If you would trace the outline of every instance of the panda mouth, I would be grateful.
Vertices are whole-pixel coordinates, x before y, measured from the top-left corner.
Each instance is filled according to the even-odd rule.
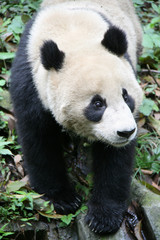
[[[130,142],[129,140],[124,140],[126,141],[117,142],[115,142],[109,143],[113,146],[118,147],[122,147],[126,145]]]

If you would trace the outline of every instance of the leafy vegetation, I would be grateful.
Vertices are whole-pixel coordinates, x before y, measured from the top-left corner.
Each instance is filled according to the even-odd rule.
[[[17,138],[14,127],[15,121],[12,109],[8,103],[8,98],[9,76],[12,59],[14,58],[17,47],[26,22],[29,20],[39,5],[40,0],[8,0],[0,2],[1,13],[0,18],[0,131],[1,135],[0,140],[0,222],[8,222],[12,220],[20,220],[25,223],[29,224],[32,220],[36,221],[40,218],[53,219],[51,218],[61,219],[61,226],[65,226],[71,223],[72,219],[81,211],[85,210],[87,206],[83,206],[76,214],[71,214],[64,216],[57,215],[54,211],[54,206],[43,200],[40,195],[31,190],[26,179],[22,164],[22,159],[17,142]],[[158,1],[149,0],[145,1],[141,0],[133,0],[135,7],[142,23],[144,35],[143,40],[143,51],[139,60],[138,71],[139,81],[144,91],[144,98],[143,103],[140,109],[140,118],[138,123],[140,128],[136,157],[135,175],[147,181],[146,175],[150,177],[151,181],[154,182],[154,187],[160,192],[160,187],[159,183],[160,177],[160,33],[160,5]],[[80,179],[82,181],[76,185],[77,189],[83,192],[85,200],[89,193],[89,188],[91,187],[90,174],[88,178]],[[0,230],[0,239],[6,239],[12,232],[5,232],[6,224]]]
[[[144,97],[142,106],[140,108],[140,119],[139,124],[142,130],[140,135],[138,139],[138,145],[136,159],[137,159],[136,164],[139,173],[141,174],[141,169],[146,169],[151,170],[151,172],[159,174],[160,170],[160,112],[160,37],[159,33],[160,27],[160,5],[158,1],[150,1],[134,0],[135,7],[142,23],[143,31],[143,51],[140,57],[139,62],[139,76],[141,85],[144,91]]]
[[[0,229],[0,239],[5,240],[9,239],[8,238],[8,236],[15,234],[12,232],[6,232],[5,229],[8,225],[8,223],[4,224]]]

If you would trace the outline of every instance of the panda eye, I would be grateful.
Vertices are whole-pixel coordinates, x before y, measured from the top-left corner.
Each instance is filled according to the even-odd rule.
[[[107,108],[107,106],[106,99],[102,98],[99,94],[95,94],[97,95],[94,95],[91,101],[88,106],[84,109],[84,114],[86,118],[90,121],[95,122],[99,122],[101,120],[106,108]]]
[[[122,95],[125,102],[129,101],[128,100],[128,93],[126,89],[122,89]]]
[[[103,105],[102,101],[98,100],[94,102],[94,105],[97,107],[95,108],[99,108],[103,107]]]
[[[97,94],[97,95],[94,96],[91,102],[91,105],[96,109],[94,110],[98,110],[104,107],[106,107],[106,100],[101,97],[101,96]]]

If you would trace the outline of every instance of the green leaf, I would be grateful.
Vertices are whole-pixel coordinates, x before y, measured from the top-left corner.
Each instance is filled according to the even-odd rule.
[[[159,49],[160,45],[160,35],[158,34],[153,34],[152,37],[153,42],[156,48],[157,46]]]
[[[6,227],[7,227],[8,223],[4,224],[0,229],[0,232],[3,232]]]
[[[150,115],[153,109],[153,107],[155,104],[156,103],[152,100],[148,98],[144,98],[143,101],[142,105],[140,107],[140,111],[143,115],[148,116]]]
[[[154,17],[151,21],[150,25],[153,29],[155,25],[155,24],[160,22],[160,17]]]
[[[3,87],[5,85],[6,81],[2,79],[0,81],[0,87]]]
[[[0,147],[6,145],[13,143],[12,142],[4,140],[6,139],[2,137],[0,137]]]
[[[156,4],[152,3],[152,7],[154,10],[155,11],[159,14],[160,14],[160,5],[159,8]]]
[[[138,4],[139,5],[144,4],[143,0],[134,0],[134,2],[133,0],[134,4]]]
[[[63,215],[65,216],[61,217],[61,221],[65,223],[67,225],[69,225],[70,224],[72,220],[73,214],[68,214],[70,215]]]
[[[7,30],[9,31],[7,32],[12,32],[16,34],[19,34],[23,32],[24,28],[24,24],[21,18],[21,16],[15,16],[10,25],[9,25]]]
[[[15,53],[13,52],[1,52],[0,55],[0,60],[14,59],[13,58],[15,57]]]
[[[154,161],[156,162],[152,163],[151,169],[156,173],[159,174],[160,170],[160,162],[158,161]]]
[[[143,42],[142,43],[143,47],[148,48],[153,48],[153,42],[152,37],[148,34],[144,33],[143,38]]]
[[[8,235],[13,235],[15,233],[11,232],[7,232],[3,234],[3,237],[10,236]]]
[[[3,155],[12,155],[12,152],[10,150],[6,149],[1,149],[0,147],[0,154]]]
[[[29,20],[30,18],[31,17],[25,14],[23,14],[21,18],[24,24],[26,24]]]
[[[156,102],[153,106],[153,110],[157,112],[159,112],[159,108],[156,104]]]
[[[15,182],[11,182],[7,185],[7,189],[5,189],[9,192],[14,192],[18,190],[22,187],[23,187],[27,184],[25,182],[21,181],[13,181]]]

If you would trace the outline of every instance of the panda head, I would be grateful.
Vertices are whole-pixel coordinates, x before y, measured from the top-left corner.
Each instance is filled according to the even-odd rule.
[[[110,27],[110,29],[106,32],[102,41],[97,44],[97,48],[92,49],[88,49],[66,52],[59,49],[58,44],[51,40],[44,41],[40,49],[41,55],[41,60],[42,68],[45,69],[46,87],[46,93],[44,99],[45,106],[50,109],[58,123],[68,130],[75,132],[75,133],[92,141],[98,140],[114,146],[123,146],[127,144],[136,137],[137,129],[137,125],[135,120],[138,108],[141,102],[142,96],[141,90],[136,80],[132,66],[124,56],[127,50],[127,42],[125,33],[116,27]],[[40,92],[44,93],[44,89],[41,92]]]

